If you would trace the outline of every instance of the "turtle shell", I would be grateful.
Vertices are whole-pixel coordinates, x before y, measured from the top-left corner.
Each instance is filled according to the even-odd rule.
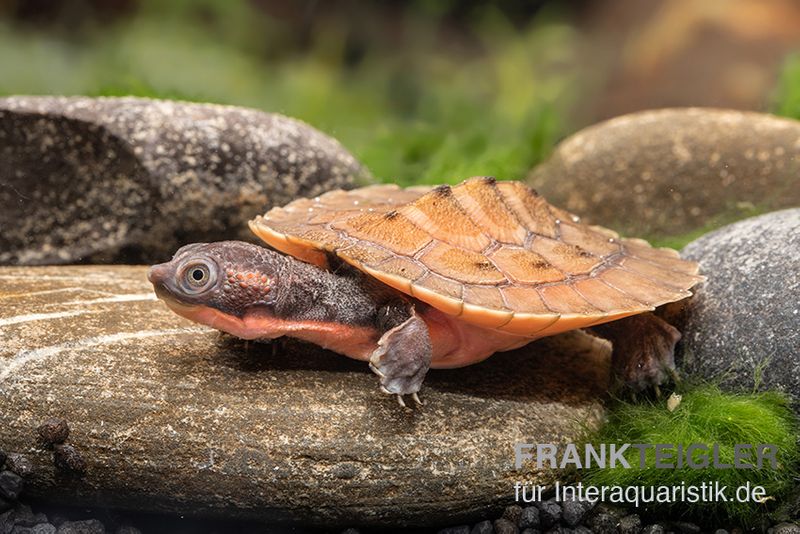
[[[251,229],[272,247],[299,259],[325,267],[329,252],[388,285],[471,324],[525,336],[540,337],[597,324],[652,310],[657,306],[689,297],[689,288],[701,280],[696,263],[681,259],[674,249],[657,249],[640,239],[623,239],[610,229],[582,224],[578,217],[551,205],[522,182],[472,178],[456,186],[400,188],[394,185],[376,185],[350,191],[336,190],[313,199],[300,199],[270,211],[250,222]]]

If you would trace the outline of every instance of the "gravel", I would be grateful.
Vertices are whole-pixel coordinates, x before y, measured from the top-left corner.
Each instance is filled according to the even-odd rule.
[[[62,444],[68,439],[70,430],[66,420],[59,418],[51,418],[44,422],[37,428],[37,432],[44,443],[51,445]]]
[[[690,534],[701,533],[701,527],[688,521],[667,521],[663,523],[645,524],[639,514],[603,504],[595,505],[587,501],[557,501],[551,499],[524,506],[515,505],[506,506],[500,518],[483,520],[471,526],[463,524],[440,529],[437,534],[585,534],[596,533],[619,534],[664,534],[668,532]],[[92,511],[72,510],[79,518],[54,507],[48,507],[48,515],[20,501],[25,483],[24,478],[9,469],[11,463],[16,466],[27,465],[25,456],[9,453],[8,458],[15,458],[14,462],[0,463],[0,500],[0,534],[145,534],[152,531],[148,528],[140,529],[129,524],[110,510],[104,512],[107,521],[85,516]],[[186,518],[175,516],[151,517],[145,514],[141,519],[151,524],[156,532],[228,532],[274,531],[264,525],[245,525],[237,521],[210,522],[196,519],[194,526],[188,524]],[[790,522],[782,522],[768,529],[769,534],[800,534],[800,526]],[[360,534],[356,527],[339,531],[343,534]],[[274,532],[295,532],[297,527],[279,528]],[[716,534],[729,534],[725,529],[710,530]],[[730,534],[742,534],[742,529],[733,528]],[[7,457],[0,450],[0,459]]]

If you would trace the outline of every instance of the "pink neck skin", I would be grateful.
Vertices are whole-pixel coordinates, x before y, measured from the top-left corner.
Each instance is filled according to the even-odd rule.
[[[187,306],[171,300],[164,300],[169,308],[179,315],[198,323],[226,332],[241,339],[254,340],[274,339],[285,335],[313,343],[323,348],[360,360],[367,360],[376,347],[380,335],[374,328],[364,327],[354,327],[341,324],[291,320],[287,321],[265,315],[250,313],[241,318],[228,314],[207,306]]]
[[[171,300],[164,301],[177,314],[194,321],[228,333],[242,339],[273,339],[284,335],[313,343],[321,347],[355,359],[367,361],[377,346],[381,333],[370,327],[355,327],[342,324],[292,320],[288,321],[255,313],[247,314],[241,319],[206,306],[187,306]],[[528,344],[533,339],[483,328],[466,323],[429,307],[422,315],[429,328],[433,349],[432,368],[457,368],[479,362],[500,351],[511,350]]]

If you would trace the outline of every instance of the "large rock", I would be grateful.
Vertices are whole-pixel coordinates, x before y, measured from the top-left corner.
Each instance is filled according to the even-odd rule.
[[[550,159],[532,171],[531,184],[553,203],[627,235],[650,237],[678,236],[712,224],[734,220],[758,211],[800,206],[800,122],[764,114],[701,108],[679,108],[636,113],[616,118],[582,130],[561,142]]]
[[[685,247],[682,255],[698,261],[708,280],[697,289],[683,328],[683,368],[690,374],[713,380],[721,379],[723,385],[751,390],[757,381],[762,387],[783,389],[800,401],[800,275],[800,209],[780,211],[738,222],[702,237]]]
[[[548,339],[464,369],[432,371],[421,393],[425,407],[407,411],[379,392],[377,380],[366,365],[299,342],[288,342],[273,355],[271,346],[224,340],[216,332],[180,319],[154,298],[143,267],[86,266],[70,267],[0,267],[0,450],[26,453],[34,468],[26,493],[65,503],[103,505],[187,514],[220,514],[274,521],[335,524],[450,524],[498,511],[514,495],[514,482],[550,483],[559,473],[553,471],[513,470],[515,442],[551,443],[578,440],[584,425],[593,426],[601,416],[608,375],[608,344],[579,333]],[[71,426],[68,443],[83,456],[86,468],[83,478],[54,468],[52,452],[37,445],[37,427],[50,417],[64,417]]]
[[[237,107],[130,98],[0,97],[0,264],[45,264],[81,261],[126,263],[163,261],[179,246],[188,242],[251,237],[245,221],[275,205],[281,205],[299,196],[312,196],[333,188],[348,188],[368,178],[368,172],[337,142],[298,120]]]

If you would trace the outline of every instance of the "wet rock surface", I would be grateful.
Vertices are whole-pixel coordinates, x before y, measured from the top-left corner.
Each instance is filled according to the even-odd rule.
[[[233,341],[177,317],[153,297],[142,266],[0,268],[0,450],[24,454],[31,464],[25,494],[54,502],[122,507],[129,509],[324,524],[450,524],[484,517],[513,498],[514,481],[549,484],[556,473],[513,469],[515,442],[555,443],[578,440],[583,424],[594,425],[600,416],[608,377],[608,345],[580,333],[551,338],[463,369],[431,371],[421,394],[427,405],[417,410],[404,410],[378,390],[376,378],[364,364],[292,340],[276,347]],[[86,468],[77,475],[54,465],[54,450],[41,445],[38,428],[53,417],[69,422],[68,444],[80,453]]]
[[[624,115],[581,130],[560,143],[551,158],[531,172],[530,183],[552,203],[581,215],[590,222],[610,227],[626,235],[647,237],[676,236],[722,221],[728,222],[749,215],[755,210],[770,210],[800,206],[800,122],[765,114],[705,108],[675,108]]]
[[[279,115],[238,107],[130,98],[41,97],[0,97],[0,192],[0,264],[40,264],[85,262],[150,263],[167,259],[180,246],[188,242],[228,239],[252,239],[246,221],[274,205],[282,205],[299,196],[313,196],[330,189],[349,188],[368,179],[368,173],[338,142],[302,122]]]
[[[723,386],[751,390],[758,378],[760,387],[781,389],[800,400],[800,368],[797,364],[800,347],[800,280],[797,273],[800,262],[800,209],[779,211],[735,223],[702,237],[685,247],[682,256],[698,261],[708,280],[697,288],[682,329],[684,338],[677,347],[682,353],[682,365],[687,373],[714,380],[721,379]]]

